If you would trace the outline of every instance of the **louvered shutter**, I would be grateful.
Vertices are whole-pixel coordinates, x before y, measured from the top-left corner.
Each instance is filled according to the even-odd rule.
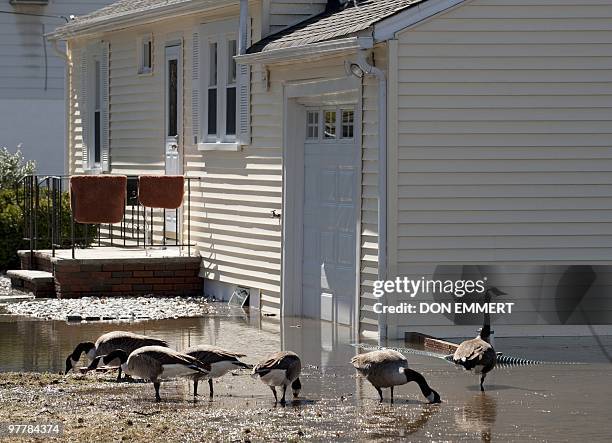
[[[110,170],[110,142],[109,119],[109,45],[106,41],[101,43],[100,74],[102,80],[101,103],[101,163],[102,171],[107,172]]]
[[[89,147],[88,114],[87,94],[88,90],[88,59],[89,57],[88,52],[85,48],[81,50],[80,59],[81,68],[80,69],[80,96],[78,102],[79,111],[81,122],[82,146],[82,166],[81,164],[82,170],[89,169]]]
[[[192,127],[193,142],[195,146],[201,139],[201,105],[200,90],[201,86],[200,71],[200,36],[199,32],[194,32],[192,36],[192,78],[191,89]]]
[[[250,99],[251,71],[250,66],[245,64],[240,64],[237,66],[238,72],[238,116],[237,114],[238,139],[242,145],[246,145],[250,144]],[[251,23],[249,19],[247,33],[247,48],[251,43]]]

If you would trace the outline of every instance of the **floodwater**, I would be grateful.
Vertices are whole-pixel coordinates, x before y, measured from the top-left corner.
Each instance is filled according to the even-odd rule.
[[[75,324],[0,316],[0,371],[62,371],[66,357],[80,341],[93,341],[104,332],[117,329],[132,331],[166,339],[173,347],[180,349],[194,344],[209,343],[247,354],[245,361],[253,363],[267,354],[281,349],[294,350],[302,356],[303,368],[301,401],[288,404],[298,413],[289,415],[285,420],[294,420],[297,427],[315,405],[326,412],[319,425],[337,429],[345,440],[472,441],[610,441],[612,430],[610,403],[612,396],[612,365],[606,356],[612,352],[612,338],[497,339],[497,350],[513,356],[550,361],[587,361],[579,365],[544,365],[496,368],[486,379],[487,393],[479,392],[477,376],[458,370],[442,359],[419,355],[407,355],[412,368],[424,374],[431,386],[441,394],[443,404],[427,405],[415,384],[401,386],[395,390],[396,404],[378,404],[376,390],[366,381],[356,375],[348,361],[360,350],[353,346],[354,339],[348,329],[323,322],[290,318],[283,320],[249,315],[240,310],[203,318],[151,321],[130,324],[103,322]],[[215,408],[257,408],[274,406],[270,389],[248,376],[227,376],[215,384]],[[162,384],[162,399],[187,404],[191,397],[189,384],[180,381]],[[152,400],[153,388],[139,391],[143,402]],[[405,347],[403,342],[389,342],[388,346]],[[203,382],[199,393],[206,394],[208,387]]]

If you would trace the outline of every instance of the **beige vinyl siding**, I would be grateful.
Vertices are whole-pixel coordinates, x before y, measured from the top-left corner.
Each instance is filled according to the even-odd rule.
[[[110,45],[109,82],[110,126],[110,144],[111,172],[117,174],[135,175],[148,173],[155,174],[163,174],[165,170],[164,155],[164,72],[165,42],[167,33],[174,32],[174,27],[169,24],[154,27],[150,29],[140,28],[138,32],[122,32],[110,34],[106,39]],[[138,46],[143,35],[154,35],[153,74],[139,74]]]
[[[326,6],[327,0],[311,0],[307,1],[301,0],[264,0],[264,5],[267,5],[268,16],[264,18],[264,23],[267,19],[267,29],[264,29],[264,35],[275,33],[287,27],[303,21],[308,18],[324,11]],[[264,14],[266,13],[266,7],[263,8]]]
[[[577,3],[563,0],[475,0],[399,34],[398,108],[390,110],[398,127],[399,153],[397,160],[397,198],[394,217],[398,219],[397,257],[398,274],[418,277],[431,274],[436,264],[530,264],[611,263],[612,238],[612,24],[612,0],[593,0]]]
[[[64,90],[65,66],[64,61],[53,49],[52,44],[46,41],[44,34],[52,31],[58,26],[65,24],[64,18],[56,17],[43,17],[2,13],[0,17],[0,70],[0,99],[64,99]],[[2,2],[2,11],[10,12],[40,14],[55,16],[81,15],[112,3],[112,0],[94,0],[90,1],[76,0],[52,0],[47,6],[13,5],[7,0]]]

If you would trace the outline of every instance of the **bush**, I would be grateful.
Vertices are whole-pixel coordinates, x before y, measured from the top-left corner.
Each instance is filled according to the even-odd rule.
[[[30,241],[22,239],[28,235],[25,224],[26,220],[22,208],[19,206],[15,189],[0,189],[0,270],[5,270],[11,268],[19,268],[19,258],[16,252],[21,249],[30,249]],[[47,189],[40,189],[39,206],[37,216],[37,228],[38,234],[37,249],[51,249],[50,228],[49,224],[52,207],[47,200]],[[58,224],[61,228],[60,248],[71,248],[71,217],[69,195],[66,191],[62,196],[62,217]],[[87,241],[83,240],[84,230],[83,225],[75,224],[75,246],[80,247],[90,246],[97,235],[98,226],[93,225],[87,225]],[[20,191],[20,203],[23,204],[23,191]]]
[[[36,165],[35,161],[26,161],[19,149],[13,154],[9,152],[7,148],[5,147],[0,149],[0,189],[11,189],[24,177],[35,173]]]

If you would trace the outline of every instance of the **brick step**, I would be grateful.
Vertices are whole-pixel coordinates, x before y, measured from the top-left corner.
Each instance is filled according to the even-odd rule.
[[[31,292],[36,297],[55,297],[55,290],[54,277],[52,273],[44,271],[30,270],[9,270],[6,275],[11,279],[11,286],[16,289],[27,292]]]

